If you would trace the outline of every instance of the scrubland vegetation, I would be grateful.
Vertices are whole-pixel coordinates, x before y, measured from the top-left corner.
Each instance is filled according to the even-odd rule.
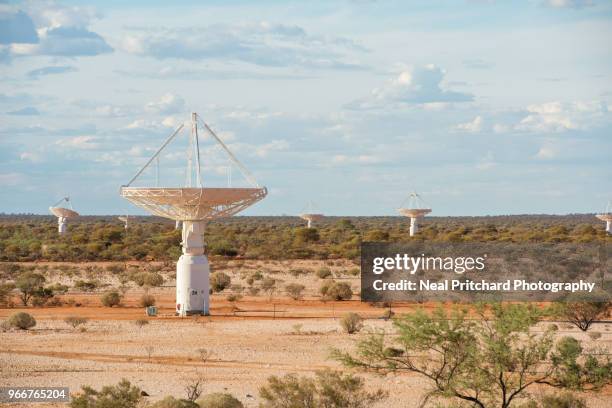
[[[601,241],[607,239],[600,222],[590,215],[570,216],[538,216],[478,217],[468,218],[456,217],[426,218],[417,237],[409,238],[409,222],[403,217],[354,217],[348,218],[328,217],[314,229],[304,228],[302,221],[292,217],[240,217],[208,223],[206,233],[208,255],[231,258],[236,257],[251,259],[332,259],[336,258],[355,259],[359,257],[359,246],[362,241],[379,241],[402,242],[410,240],[445,242],[566,242],[581,243]],[[58,236],[55,218],[42,216],[0,216],[0,261],[9,262],[40,261],[69,261],[73,262],[145,260],[150,261],[175,261],[180,255],[181,233],[168,221],[153,217],[135,217],[128,231],[113,217],[81,217],[72,221],[69,227],[70,233],[63,237]]]
[[[266,376],[258,386],[258,406],[266,408],[353,408],[381,406],[390,394],[369,384],[371,371],[386,375],[405,371],[424,379],[429,386],[422,404],[433,407],[580,408],[589,406],[582,397],[589,392],[599,392],[612,383],[608,326],[601,323],[610,317],[610,302],[573,301],[551,305],[505,304],[466,306],[448,304],[432,313],[424,309],[408,314],[394,312],[391,303],[371,304],[377,316],[347,307],[334,315],[332,332],[304,329],[299,322],[289,334],[296,344],[314,337],[323,344],[330,332],[352,344],[349,348],[336,349],[325,359],[358,370],[349,372],[312,369],[310,373]],[[260,297],[261,305],[284,296],[285,305],[309,304],[314,298],[325,307],[357,298],[359,244],[364,241],[404,242],[409,241],[527,243],[535,249],[548,243],[594,243],[610,241],[599,222],[591,216],[515,216],[511,217],[427,218],[418,237],[408,237],[409,222],[400,217],[328,218],[314,229],[304,228],[302,222],[290,217],[241,217],[209,224],[206,233],[207,251],[212,259],[211,292],[237,311],[245,297]],[[82,298],[91,297],[109,313],[123,310],[133,289],[131,308],[164,304],[161,285],[174,286],[175,261],[180,254],[180,234],[170,222],[150,217],[136,217],[127,233],[112,217],[82,217],[69,225],[70,234],[59,238],[52,217],[0,216],[0,307],[22,307],[29,311],[9,314],[0,329],[7,335],[31,335],[37,332],[44,321],[37,326],[35,308],[66,305],[81,306],[70,296],[77,291]],[[185,383],[185,395],[159,396],[150,400],[143,390],[126,380],[98,389],[84,386],[69,405],[74,408],[240,408],[249,403],[225,392],[203,393],[200,380]],[[77,314],[60,319],[62,329],[73,338],[92,333],[93,321]],[[157,364],[167,358],[160,349],[146,342],[138,344],[141,364]],[[223,351],[217,348],[198,348],[187,363],[207,365]],[[154,319],[133,317],[127,324],[142,337],[157,327]],[[581,265],[569,262],[556,272],[559,277]],[[574,329],[574,337],[560,334],[560,327]],[[372,329],[372,320],[384,325],[385,329]],[[298,260],[318,260],[316,264]]]

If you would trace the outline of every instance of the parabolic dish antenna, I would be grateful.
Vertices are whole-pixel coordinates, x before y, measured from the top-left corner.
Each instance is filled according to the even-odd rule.
[[[73,218],[79,216],[77,212],[73,210],[71,202],[69,196],[64,197],[54,204],[53,206],[49,207],[49,211],[58,218],[58,233],[63,236],[67,231],[67,218]],[[63,202],[67,202],[70,208],[60,207],[58,206]]]
[[[125,230],[129,229],[128,228],[129,217],[127,215],[125,216],[121,216],[117,217],[119,221],[123,222]]]
[[[406,217],[409,217],[411,222],[410,227],[410,236],[414,236],[418,231],[418,220],[428,214],[432,211],[430,207],[424,201],[418,193],[412,192],[407,199],[398,210],[400,214]]]
[[[307,228],[312,228],[315,222],[317,222],[323,219],[324,215],[318,212],[318,209],[313,202],[309,202],[306,209],[302,211],[299,217],[307,221]]]
[[[609,201],[606,207],[606,208],[605,212],[596,215],[597,218],[605,222],[606,222],[606,231],[608,234],[612,234],[612,201]]]
[[[195,113],[191,114],[191,131],[189,135],[189,147],[187,151],[187,169],[185,187],[131,187],[132,183],[137,179],[153,161],[158,160],[161,153],[181,132],[186,125],[180,124],[144,166],[120,191],[121,196],[152,214],[174,220],[182,223],[182,255],[177,263],[176,294],[176,313],[182,316],[190,314],[209,314],[209,268],[207,258],[204,254],[204,244],[203,237],[205,221],[234,215],[267,196],[267,188],[259,186],[253,176],[238,160],[213,130]],[[206,131],[240,171],[251,187],[237,188],[204,187],[202,182],[200,152],[199,125]]]

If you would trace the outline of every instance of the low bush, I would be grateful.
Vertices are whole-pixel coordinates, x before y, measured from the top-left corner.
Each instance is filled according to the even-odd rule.
[[[210,279],[210,286],[213,292],[220,292],[230,286],[231,282],[231,277],[226,274],[222,272],[216,272],[211,274]]]
[[[122,298],[119,292],[115,291],[105,293],[101,298],[101,301],[103,305],[107,307],[111,307],[116,306],[120,304]]]
[[[89,320],[86,318],[81,317],[77,316],[69,316],[64,319],[65,323],[71,326],[76,329],[79,326],[86,324]]]
[[[288,374],[281,378],[274,376],[269,377],[267,385],[260,388],[259,392],[260,396],[265,402],[261,407],[274,408],[315,407],[356,408],[368,408],[377,402],[386,398],[387,393],[379,389],[371,393],[366,391],[364,380],[351,374],[345,375],[337,371],[325,370],[316,372],[316,378],[300,377],[294,374]]]
[[[324,279],[328,278],[332,276],[332,272],[331,269],[325,267],[317,270],[316,274],[320,279]]]
[[[341,319],[340,324],[342,328],[346,333],[351,334],[359,332],[363,326],[363,320],[360,315],[351,312],[347,314]]]
[[[351,300],[353,293],[349,283],[343,282],[328,281],[323,284],[320,289],[320,292],[324,299],[339,301],[342,300]]]
[[[15,328],[23,330],[28,330],[36,325],[36,321],[33,316],[27,313],[23,312],[18,312],[9,317],[6,323],[9,327]]]
[[[288,295],[294,300],[298,300],[302,298],[305,287],[304,285],[296,283],[286,284],[285,289]]]
[[[87,386],[83,386],[80,394],[73,397],[69,405],[72,408],[136,408],[140,406],[141,396],[141,391],[138,387],[133,386],[128,380],[124,379],[116,385],[112,386],[105,386],[99,391]]]
[[[244,406],[241,401],[236,398],[230,394],[224,393],[214,393],[203,396],[196,401],[200,408],[243,408]]]
[[[140,301],[139,303],[141,307],[146,307],[153,306],[156,304],[156,300],[155,297],[149,294],[145,294],[141,296]]]

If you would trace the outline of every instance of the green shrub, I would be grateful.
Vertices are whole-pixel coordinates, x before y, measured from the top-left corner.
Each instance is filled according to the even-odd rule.
[[[103,305],[107,307],[111,307],[119,305],[121,302],[122,297],[121,296],[117,291],[106,292],[101,298],[101,301]]]
[[[139,303],[141,307],[145,307],[154,306],[156,302],[156,301],[155,297],[149,294],[143,294],[140,299],[140,301]]]
[[[316,378],[300,377],[294,374],[288,374],[281,378],[274,376],[268,377],[268,383],[259,390],[260,397],[266,401],[260,406],[268,408],[288,408],[319,407],[350,408],[369,408],[375,403],[384,399],[387,394],[380,389],[370,393],[365,390],[365,383],[360,377],[356,377],[351,374],[344,375],[339,371],[325,370],[316,372]]]
[[[305,287],[304,285],[296,283],[286,284],[285,289],[288,295],[294,300],[298,300],[302,298]]]
[[[347,314],[341,319],[340,324],[342,328],[346,333],[351,334],[358,332],[362,329],[363,325],[363,319],[357,314],[352,312]]]
[[[230,286],[231,282],[231,277],[226,274],[222,272],[216,272],[211,274],[210,279],[210,286],[213,292],[220,292]]]
[[[353,293],[349,283],[343,282],[328,281],[323,284],[320,289],[321,295],[326,299],[338,301],[345,300],[351,300]]]
[[[6,323],[9,327],[11,327],[23,330],[28,330],[36,325],[36,321],[33,316],[27,313],[23,312],[18,312],[9,317]]]
[[[212,393],[199,398],[196,402],[200,408],[243,408],[244,406],[241,401],[236,398],[230,394],[224,393]]]
[[[132,386],[128,380],[124,379],[115,386],[105,386],[99,391],[87,386],[83,386],[81,394],[74,396],[69,404],[71,408],[137,408],[141,399],[141,391],[137,386]]]
[[[320,279],[324,279],[328,278],[332,276],[332,272],[331,269],[324,267],[317,270],[316,274]]]

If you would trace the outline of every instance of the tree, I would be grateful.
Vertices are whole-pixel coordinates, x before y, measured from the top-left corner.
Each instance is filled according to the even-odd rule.
[[[305,286],[301,284],[296,283],[286,284],[285,289],[287,293],[293,300],[297,300],[301,299],[303,295],[302,294],[305,288]]]
[[[17,279],[15,283],[16,286],[21,292],[20,298],[24,306],[28,305],[31,298],[36,295],[36,293],[42,289],[44,284],[46,280],[44,276],[38,273],[32,272],[23,272]]]
[[[577,302],[571,301],[573,302],[558,303],[553,309],[555,314],[566,320],[583,331],[587,331],[594,322],[603,318],[607,315],[612,304],[611,302],[581,301]]]
[[[313,408],[317,407],[334,408],[367,408],[386,397],[386,393],[380,389],[370,393],[364,390],[365,386],[363,379],[349,374],[343,374],[338,371],[324,370],[316,372],[315,378],[299,377],[294,374],[288,374],[281,378],[274,376],[269,377],[267,385],[261,387],[259,391],[260,397],[265,401],[260,407],[267,408]]]
[[[346,365],[385,372],[402,371],[417,373],[429,379],[434,388],[426,395],[423,405],[431,399],[448,398],[461,400],[477,407],[510,407],[527,394],[528,388],[539,383],[561,388],[586,389],[598,389],[612,380],[612,365],[609,360],[585,354],[581,348],[569,347],[568,340],[562,339],[555,347],[553,327],[540,334],[531,334],[529,330],[543,314],[531,305],[519,304],[493,304],[488,307],[481,305],[474,310],[482,320],[476,321],[466,319],[468,311],[464,309],[456,309],[447,312],[440,308],[429,315],[422,311],[393,320],[397,335],[392,341],[383,333],[375,333],[366,339],[358,342],[355,355],[337,350],[333,351],[333,357]]]
[[[87,386],[83,386],[81,394],[73,397],[70,403],[70,408],[137,408],[141,397],[141,391],[138,387],[134,386],[127,380],[123,379],[117,385],[111,386],[105,386],[99,391]]]
[[[226,274],[222,272],[216,272],[211,274],[210,279],[210,286],[213,292],[220,292],[230,286],[231,282],[231,277]]]

